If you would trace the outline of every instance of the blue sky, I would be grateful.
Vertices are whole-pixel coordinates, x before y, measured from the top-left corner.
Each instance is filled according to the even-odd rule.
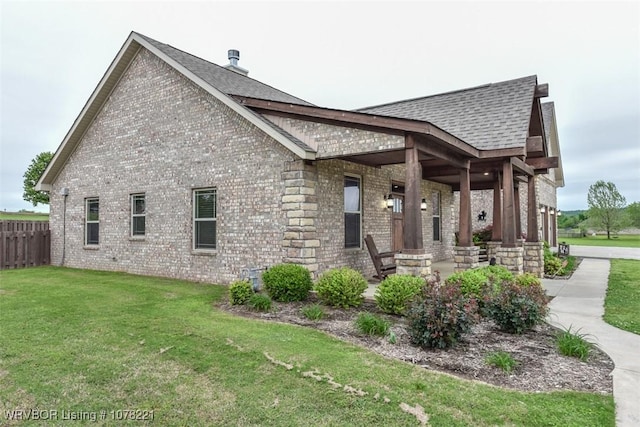
[[[249,69],[251,77],[324,107],[351,109],[537,74],[539,83],[549,83],[550,95],[545,101],[555,101],[566,186],[558,191],[560,210],[586,209],[588,187],[598,180],[612,181],[629,203],[640,199],[640,3],[636,2],[318,2],[78,2],[0,1],[1,89],[0,210],[35,209],[22,199],[22,176],[32,159],[43,150],[55,151],[132,29],[221,65],[227,64],[227,49],[240,49],[240,66]],[[45,205],[34,210],[48,210]]]

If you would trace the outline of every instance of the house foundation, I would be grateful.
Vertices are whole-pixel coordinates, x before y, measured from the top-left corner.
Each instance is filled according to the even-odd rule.
[[[490,261],[492,258],[496,258],[498,248],[500,248],[502,243],[501,241],[487,241],[486,244],[487,256]]]
[[[431,275],[432,254],[424,253],[420,254],[399,253],[394,255],[396,266],[396,274],[412,275],[428,279]]]
[[[455,272],[464,271],[470,269],[479,267],[479,256],[480,248],[476,246],[466,247],[455,246],[454,249],[454,261],[455,265],[454,270]]]

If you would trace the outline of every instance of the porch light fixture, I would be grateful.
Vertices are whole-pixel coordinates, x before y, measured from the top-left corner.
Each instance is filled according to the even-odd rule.
[[[421,202],[421,210],[426,211],[427,209],[427,203],[425,198],[423,198]]]
[[[488,176],[489,174],[489,172],[484,172],[483,174],[484,176]]]
[[[543,205],[540,209],[540,213],[545,213],[546,211],[545,207]]]
[[[550,215],[554,215],[555,212],[553,208],[549,208],[551,209],[549,211]]]
[[[558,210],[557,212],[557,216],[561,216],[562,215],[561,210]]]
[[[392,194],[388,194],[390,195],[384,197],[386,201],[386,207],[388,208],[392,208],[394,205],[393,198]]]

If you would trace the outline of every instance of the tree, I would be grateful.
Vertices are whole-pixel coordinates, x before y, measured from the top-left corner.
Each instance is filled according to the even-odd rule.
[[[629,220],[631,226],[638,228],[640,228],[640,202],[635,202],[627,206],[626,210],[627,216]]]
[[[610,233],[617,231],[624,226],[624,213],[623,209],[626,203],[625,199],[618,191],[614,183],[599,180],[589,188],[588,194],[589,216],[593,224],[606,230],[607,234],[607,239],[610,239]]]
[[[30,202],[36,207],[38,203],[45,204],[49,204],[49,194],[45,192],[36,190],[35,187],[46,168],[53,157],[53,153],[46,151],[37,155],[31,162],[24,175],[24,187],[23,200]]]

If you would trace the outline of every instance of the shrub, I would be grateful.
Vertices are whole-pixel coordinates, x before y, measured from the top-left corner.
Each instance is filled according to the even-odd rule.
[[[371,313],[365,312],[359,314],[355,321],[355,325],[358,330],[362,333],[369,335],[375,335],[382,336],[386,335],[389,330],[390,325],[389,322]]]
[[[515,282],[520,286],[541,286],[541,282],[539,278],[536,276],[530,273],[525,273],[515,277]]]
[[[513,273],[503,266],[495,265],[490,265],[488,266],[482,267],[477,270],[482,272],[487,278],[490,283],[499,285],[505,281],[511,281],[514,277]]]
[[[266,312],[271,309],[272,302],[270,298],[266,295],[260,294],[254,294],[248,299],[247,305],[258,311]]]
[[[562,266],[562,261],[557,257],[553,255],[547,256],[545,254],[544,261],[544,268],[545,274],[553,275],[559,273]]]
[[[254,293],[251,285],[249,281],[244,280],[233,282],[229,287],[229,295],[230,301],[232,305],[240,305],[245,304]]]
[[[502,351],[498,351],[488,355],[485,360],[487,364],[502,369],[505,373],[511,373],[518,363],[513,357],[510,353]]]
[[[280,264],[272,267],[263,273],[262,278],[263,283],[266,290],[273,300],[283,302],[301,301],[306,300],[312,287],[311,273],[306,268],[300,265],[292,264]]]
[[[466,297],[461,291],[459,286],[452,284],[441,285],[438,281],[430,281],[419,295],[420,299],[415,301],[408,313],[408,330],[412,343],[424,348],[446,348],[454,346],[460,339],[463,333],[468,332],[473,324],[477,319],[477,307],[475,299]]]
[[[420,291],[425,282],[422,278],[409,275],[390,275],[378,286],[374,296],[377,305],[383,312],[394,314],[404,314],[408,308],[409,303]]]
[[[321,320],[325,315],[324,311],[321,306],[317,304],[306,306],[301,309],[302,314],[308,319],[315,321]]]
[[[487,282],[487,276],[481,271],[477,269],[472,269],[465,271],[454,273],[445,280],[445,284],[449,285],[456,284],[459,288],[464,296],[477,298],[481,295],[483,287]]]
[[[572,357],[576,357],[583,361],[587,360],[591,350],[596,345],[586,339],[589,334],[579,334],[580,329],[572,333],[571,326],[569,328],[558,333],[556,337],[556,345],[561,354]]]
[[[327,270],[320,278],[315,287],[319,299],[326,304],[343,308],[356,307],[360,305],[364,299],[363,294],[367,287],[367,281],[360,273],[347,267]]]
[[[520,286],[514,282],[510,283],[505,282],[497,295],[491,299],[487,301],[485,308],[486,315],[494,321],[500,329],[506,332],[511,333],[519,334],[531,329],[537,324],[543,322],[548,311],[546,295],[544,289],[540,286],[533,285],[529,286]]]

